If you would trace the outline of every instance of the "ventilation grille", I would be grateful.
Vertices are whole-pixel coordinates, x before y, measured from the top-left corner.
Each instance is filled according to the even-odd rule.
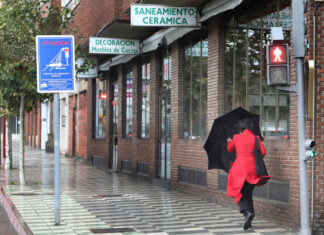
[[[253,196],[265,199],[281,202],[285,203],[289,203],[289,181],[275,180],[269,180],[267,184],[266,184],[261,187],[255,187],[254,191]],[[227,174],[220,172],[218,176],[218,189],[221,191],[226,191],[227,189]]]
[[[137,162],[137,174],[139,174],[147,176],[149,175],[149,164],[144,162]]]
[[[193,184],[201,186],[207,186],[207,176],[206,171],[201,171],[203,170],[190,168],[179,167],[179,182],[181,182]]]
[[[123,172],[131,173],[132,171],[132,164],[130,160],[122,160],[121,163],[121,167]]]
[[[95,166],[97,166],[101,168],[106,168],[108,167],[107,160],[105,157],[103,157],[96,155],[92,155],[92,164]]]

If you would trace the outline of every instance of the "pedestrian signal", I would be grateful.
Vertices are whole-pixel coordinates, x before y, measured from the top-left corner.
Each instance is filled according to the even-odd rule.
[[[268,85],[289,85],[289,56],[288,45],[286,44],[269,44],[271,45],[267,45],[267,77]]]
[[[318,153],[314,150],[315,144],[316,146],[316,141],[312,139],[307,139],[305,142],[305,160],[311,160],[315,158],[317,154]]]
[[[288,60],[287,55],[287,45],[269,45],[270,61],[270,64],[286,64]]]

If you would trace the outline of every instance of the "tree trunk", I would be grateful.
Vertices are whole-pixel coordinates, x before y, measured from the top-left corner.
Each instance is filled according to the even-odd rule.
[[[26,182],[24,174],[24,155],[25,151],[24,146],[25,148],[24,139],[24,93],[21,94],[20,114],[20,148],[19,167],[19,173],[20,185],[26,185]]]
[[[9,117],[6,119],[7,139],[6,137],[7,141],[6,149],[7,151],[5,165],[5,169],[12,169],[12,119],[13,118]]]

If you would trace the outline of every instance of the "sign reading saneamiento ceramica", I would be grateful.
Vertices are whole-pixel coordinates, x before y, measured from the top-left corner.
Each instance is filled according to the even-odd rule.
[[[272,27],[276,27],[277,25],[277,13],[272,13],[267,15],[262,18],[260,18],[253,20],[248,23],[248,26],[251,29],[261,29],[262,27],[265,29],[269,29]],[[278,26],[282,27],[283,30],[291,30],[291,24],[292,18],[290,6],[278,12],[280,13],[279,14],[279,24]],[[246,24],[239,24],[238,26],[242,28],[246,28],[247,26]]]
[[[174,26],[197,26],[197,8],[193,7],[176,7],[156,5],[146,4],[131,4],[131,26]]]
[[[89,44],[89,53],[94,54],[139,54],[139,40],[123,39],[112,38],[90,37]]]

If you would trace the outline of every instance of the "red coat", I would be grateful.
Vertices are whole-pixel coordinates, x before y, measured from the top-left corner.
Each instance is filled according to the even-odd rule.
[[[235,199],[235,203],[237,203],[241,200],[242,196],[241,190],[245,181],[249,182],[251,184],[258,184],[262,178],[271,178],[268,176],[263,176],[259,177],[256,172],[255,158],[253,154],[253,150],[255,147],[255,137],[252,131],[246,129],[240,134],[234,135],[232,141],[229,141],[227,145],[227,151],[232,152],[236,151],[236,158],[229,172],[228,177],[227,192],[227,196],[234,197]],[[259,137],[258,138],[260,143],[261,151],[262,155],[265,156],[266,152],[265,148]]]

